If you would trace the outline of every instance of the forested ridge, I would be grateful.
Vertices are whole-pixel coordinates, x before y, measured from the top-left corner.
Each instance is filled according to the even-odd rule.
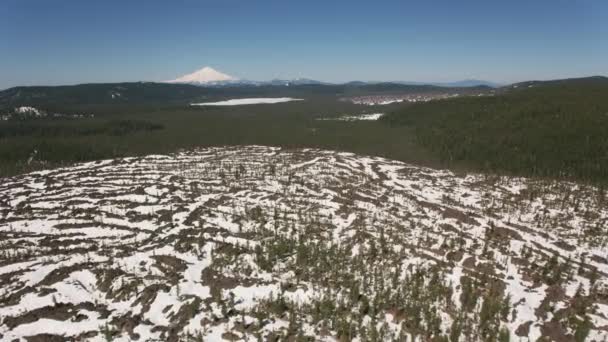
[[[437,154],[441,161],[447,165],[463,162],[485,171],[494,172],[506,172],[521,175],[541,177],[556,177],[604,183],[608,180],[608,136],[605,131],[608,126],[608,79],[600,77],[583,79],[543,82],[528,82],[510,87],[499,95],[486,97],[464,97],[403,107],[382,119],[393,126],[408,126],[414,128],[417,142]]]
[[[28,88],[27,97],[19,87],[2,93],[6,102],[27,105],[43,102],[47,105],[34,105],[42,110],[73,115],[83,114],[85,118],[43,118],[0,122],[0,176],[4,176],[81,161],[170,152],[183,148],[250,144],[289,147],[312,147],[380,156],[426,166],[534,177],[568,179],[593,183],[605,183],[608,178],[608,135],[604,132],[608,126],[608,79],[603,77],[540,82],[532,81],[496,89],[496,95],[458,97],[421,103],[395,103],[388,105],[369,106],[342,101],[343,94],[333,92],[318,94],[334,86],[304,86],[287,90],[279,95],[299,97],[305,100],[280,104],[226,107],[193,107],[185,103],[175,103],[205,93],[206,89],[190,86],[147,84],[128,84],[124,90],[113,93],[119,86],[91,85],[68,87]],[[216,89],[213,98],[248,96],[276,96],[272,90],[280,87]],[[387,113],[382,120],[353,122],[318,120],[345,115],[358,115],[365,113]],[[112,103],[84,103],[100,89],[99,96],[121,95]],[[148,103],[143,100],[169,90],[157,103]],[[46,95],[31,103],[24,100],[36,97],[41,88]],[[364,89],[378,91],[387,85],[375,85]],[[89,95],[75,95],[74,91]],[[65,97],[65,104],[58,103]]]

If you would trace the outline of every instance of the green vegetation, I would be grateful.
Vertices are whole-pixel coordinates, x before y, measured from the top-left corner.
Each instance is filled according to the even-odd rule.
[[[364,154],[379,155],[420,163],[433,162],[431,158],[414,144],[411,134],[401,127],[393,128],[378,122],[354,122],[315,120],[322,117],[368,112],[378,109],[355,105],[326,96],[317,96],[298,102],[266,105],[223,107],[202,107],[142,105],[138,106],[72,106],[61,111],[93,113],[96,117],[70,120],[51,119],[11,122],[0,122],[0,175],[11,175],[26,171],[83,161],[155,153],[170,153],[182,148],[250,144],[280,146],[288,148],[311,147],[350,151]],[[36,149],[37,154],[32,162],[26,163]]]
[[[608,181],[608,137],[605,132],[608,122],[608,78],[589,78],[542,83],[526,83],[500,95],[491,97],[465,97],[410,106],[384,117],[384,121],[395,127],[401,126],[415,129],[417,143],[429,149],[446,165],[464,164],[486,172],[496,172],[539,177],[563,178],[602,183]]]
[[[232,97],[274,97],[291,96],[295,97],[328,96],[348,96],[374,94],[437,92],[447,91],[444,87],[426,85],[407,85],[392,83],[380,83],[376,84],[356,83],[325,85],[316,84],[284,86],[269,85],[253,86],[205,87],[183,84],[174,84],[143,82],[124,83],[86,84],[67,86],[45,86],[15,87],[0,92],[0,109],[18,106],[39,106],[50,107],[70,105],[108,105],[181,104],[206,100],[220,99]],[[468,88],[448,88],[448,92],[488,91],[488,87],[480,86]]]
[[[0,107],[8,108],[18,105],[40,105],[41,109],[58,112],[92,114],[95,118],[26,120],[17,122],[0,122],[0,177],[32,170],[83,161],[153,153],[167,153],[183,148],[251,144],[280,146],[288,148],[313,147],[381,156],[421,165],[448,167],[453,169],[549,178],[561,178],[604,184],[608,178],[608,137],[603,131],[608,125],[608,78],[593,78],[547,82],[530,82],[500,90],[496,96],[463,97],[417,104],[399,104],[371,107],[338,100],[344,96],[436,90],[437,87],[390,85],[312,85],[292,87],[271,87],[202,88],[193,86],[144,83],[86,85],[68,87],[38,87],[14,88],[0,93]],[[191,101],[241,97],[245,96],[286,96],[303,97],[306,101],[267,105],[220,107],[191,107],[186,105]],[[373,112],[391,113],[378,122],[321,121],[317,118]],[[121,96],[112,99],[110,95],[118,90]]]
[[[91,121],[78,122],[74,120],[64,121],[59,121],[49,120],[45,122],[34,121],[24,122],[25,121],[10,122],[0,126],[0,138],[28,137],[37,138],[50,138],[62,136],[80,136],[101,135],[122,136],[140,131],[149,131],[163,129],[162,125],[153,123],[148,121],[132,119],[123,119],[125,120]]]
[[[53,267],[35,287],[16,279],[0,300],[9,310],[4,324],[14,332],[37,319],[81,320],[92,312],[99,312],[98,339],[147,340],[148,330],[164,341],[204,341],[220,334],[224,340],[309,341],[324,335],[342,341],[466,341],[503,342],[539,334],[537,341],[584,341],[602,333],[602,303],[607,297],[603,250],[606,246],[605,203],[596,198],[596,187],[550,181],[522,180],[490,176],[457,177],[440,171],[411,167],[394,172],[399,163],[329,152],[289,151],[252,146],[191,152],[175,158],[136,158],[61,170],[51,174],[31,174],[0,184],[5,193],[0,198],[0,219],[8,238],[0,243],[0,260],[11,267],[29,259],[33,266],[17,276]],[[63,293],[48,293],[47,288],[72,289],[71,284],[81,285],[79,274],[88,274],[78,306],[54,301]],[[27,296],[42,299],[39,309],[10,312],[11,304]],[[143,134],[156,134],[164,129],[137,131],[117,138]],[[126,303],[139,309],[134,312],[120,312]],[[51,340],[52,335],[37,335],[39,340]],[[73,335],[94,337],[85,331]],[[428,189],[434,189],[433,199],[428,197]]]

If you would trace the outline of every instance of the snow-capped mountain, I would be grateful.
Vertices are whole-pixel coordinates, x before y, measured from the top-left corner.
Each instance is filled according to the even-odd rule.
[[[167,83],[180,83],[207,86],[232,86],[247,85],[251,86],[272,85],[288,86],[293,85],[316,84],[325,84],[322,82],[304,78],[299,78],[290,80],[286,79],[275,79],[268,81],[257,81],[240,79],[220,72],[210,67],[205,67],[195,72],[180,77],[173,80],[165,81]]]
[[[165,81],[167,83],[178,83],[205,86],[264,86],[287,86],[333,84],[306,78],[284,79],[274,79],[267,81],[260,81],[240,79],[216,70],[210,67],[205,67],[194,72],[177,78],[173,80]],[[497,88],[497,84],[490,82],[478,80],[465,80],[454,82],[444,83],[422,82],[408,82],[398,81],[385,83],[391,83],[409,85],[431,85],[447,87],[465,87],[480,86],[484,85]],[[384,83],[382,82],[368,82],[355,81],[346,83],[349,85],[354,85],[358,86],[370,84]]]
[[[238,78],[233,77],[229,75],[222,73],[210,67],[205,67],[201,69],[189,74],[180,77],[173,80],[165,81],[168,83],[181,83],[196,84],[205,85],[221,83],[236,82],[238,81]]]

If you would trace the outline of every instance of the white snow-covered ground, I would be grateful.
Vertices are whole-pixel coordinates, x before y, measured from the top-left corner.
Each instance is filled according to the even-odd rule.
[[[430,92],[428,93],[415,93],[387,95],[370,95],[348,98],[345,100],[356,104],[374,106],[405,102],[415,103],[418,102],[426,102],[434,100],[444,99],[461,96],[459,93],[441,93],[443,92],[436,93]]]
[[[264,104],[271,104],[287,102],[294,101],[302,101],[303,99],[292,98],[288,97],[283,97],[279,98],[251,98],[233,99],[222,101],[217,102],[195,103],[190,104],[193,106],[234,106],[241,105]]]
[[[478,175],[460,175],[381,158],[312,149],[288,150],[259,146],[199,149],[173,154],[92,162],[0,179],[0,341],[84,340],[91,341],[171,340],[238,341],[306,336],[318,341],[369,340],[373,330],[385,341],[396,340],[400,334],[421,336],[433,326],[433,336],[449,336],[455,319],[465,319],[472,328],[459,336],[458,341],[481,341],[479,316],[493,313],[486,304],[497,298],[510,303],[504,315],[496,312],[488,325],[510,331],[511,341],[535,340],[541,336],[570,340],[584,322],[589,322],[588,342],[608,339],[608,254],[606,249],[608,209],[598,189],[580,184]],[[354,328],[345,333],[344,321]]]
[[[382,113],[370,113],[370,114],[348,115],[341,116],[333,118],[321,118],[316,120],[323,120],[350,121],[375,121],[379,119],[386,114]]]
[[[34,107],[28,106],[23,106],[19,107],[16,107],[7,113],[0,115],[0,120],[4,121],[15,120],[31,119],[52,118],[68,118],[77,119],[89,117],[94,117],[94,115],[80,114],[69,114],[52,112],[48,112]]]
[[[46,113],[44,113],[41,111],[33,107],[25,106],[21,106],[23,107],[18,107],[14,109],[15,113],[24,114],[31,114],[31,115],[40,117],[46,115]]]

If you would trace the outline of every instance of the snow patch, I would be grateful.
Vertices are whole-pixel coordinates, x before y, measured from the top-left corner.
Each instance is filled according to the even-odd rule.
[[[264,104],[270,104],[286,102],[295,101],[302,101],[303,99],[292,98],[288,97],[283,97],[279,98],[253,98],[233,99],[222,101],[216,102],[196,103],[190,104],[193,106],[230,106],[241,105]]]

